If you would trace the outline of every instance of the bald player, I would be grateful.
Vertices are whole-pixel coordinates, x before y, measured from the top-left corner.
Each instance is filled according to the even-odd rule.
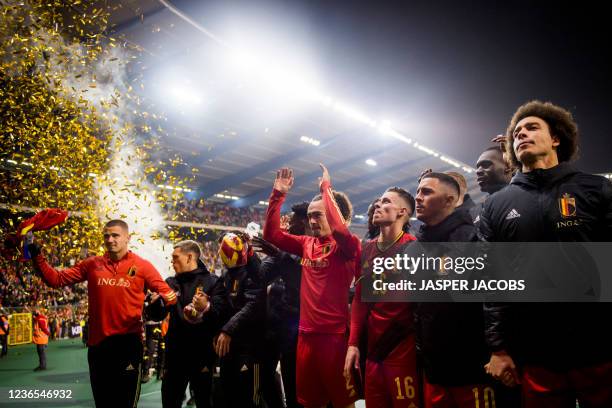
[[[102,256],[92,256],[78,263],[73,267],[57,271],[49,265],[42,254],[40,244],[34,243],[28,246],[35,268],[41,275],[44,282],[51,287],[57,288],[87,281],[89,322],[88,357],[91,385],[96,406],[103,407],[136,407],[139,398],[141,365],[143,353],[142,335],[143,331],[142,312],[147,289],[159,294],[164,304],[171,305],[176,303],[177,297],[152,264],[128,249],[130,236],[128,224],[121,220],[111,220],[105,224],[102,232],[106,253]]]

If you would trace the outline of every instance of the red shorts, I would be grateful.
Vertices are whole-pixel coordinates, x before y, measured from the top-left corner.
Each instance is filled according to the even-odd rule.
[[[296,382],[298,402],[307,408],[325,406],[331,401],[334,407],[344,407],[357,400],[357,392],[352,381],[347,382],[343,375],[344,363],[347,350],[347,340],[345,334],[325,334],[300,332],[298,337],[296,369]]]
[[[418,395],[418,382],[416,367],[414,363],[410,365],[400,366],[389,365],[385,363],[378,363],[367,359],[366,366],[365,395],[366,405],[369,408],[384,408],[388,407],[399,408],[415,408],[420,407]]]
[[[522,379],[524,407],[528,408],[544,406],[558,408],[575,407],[577,399],[581,406],[592,407],[612,407],[612,361],[604,364],[559,372],[536,366],[524,366]]]
[[[366,363],[365,398],[367,407],[379,408],[383,407],[404,408],[416,408],[421,406],[419,399],[416,360],[416,350],[414,342],[414,336],[410,336],[398,346],[392,354],[398,356],[402,356],[401,360],[397,358],[393,359],[387,359],[382,363],[373,361],[368,359]]]
[[[425,381],[424,392],[425,404],[425,408],[464,408],[487,407],[496,407],[495,394],[493,387],[489,385],[479,384],[460,386],[452,386],[450,387],[430,384]]]

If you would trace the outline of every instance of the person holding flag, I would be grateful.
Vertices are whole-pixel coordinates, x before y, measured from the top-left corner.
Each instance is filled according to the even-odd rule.
[[[130,237],[128,224],[121,220],[111,220],[104,225],[103,235],[106,252],[103,256],[92,256],[67,269],[57,270],[49,265],[42,254],[42,247],[36,241],[28,245],[26,249],[31,256],[35,269],[47,285],[57,288],[85,281],[88,281],[89,317],[88,359],[91,385],[96,406],[101,407],[136,407],[139,398],[142,355],[143,354],[142,335],[143,331],[142,312],[146,289],[159,293],[165,305],[176,304],[176,294],[164,281],[160,274],[150,262],[128,250]]]

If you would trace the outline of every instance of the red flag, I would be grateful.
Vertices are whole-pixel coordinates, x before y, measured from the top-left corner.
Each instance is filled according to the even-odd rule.
[[[21,222],[17,230],[17,234],[18,238],[22,238],[29,232],[48,230],[53,227],[64,222],[68,216],[68,212],[64,210],[56,208],[42,210],[32,217]]]
[[[29,232],[48,230],[53,227],[64,222],[68,216],[68,212],[64,210],[56,208],[51,208],[40,211],[32,217],[21,222],[15,233],[7,234],[4,238],[3,248],[0,251],[0,255],[6,259],[12,259],[15,255],[16,251],[20,250],[24,256],[19,261],[24,261],[30,258],[26,253],[25,248],[27,243],[26,236]]]

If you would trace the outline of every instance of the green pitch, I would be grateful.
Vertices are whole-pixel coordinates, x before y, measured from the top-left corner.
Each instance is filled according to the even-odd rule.
[[[47,370],[35,372],[33,370],[38,364],[38,357],[34,344],[9,347],[8,356],[0,359],[0,407],[5,408],[48,407],[68,408],[75,407],[95,407],[89,381],[89,376],[87,360],[87,350],[83,345],[80,339],[54,341],[50,342],[47,351]],[[9,390],[71,390],[71,399],[41,399],[35,400],[9,399]],[[161,408],[161,382],[153,378],[148,383],[142,384],[138,408]],[[364,408],[366,404],[361,400],[356,403],[356,408]]]
[[[8,356],[0,359],[0,407],[6,408],[45,407],[95,407],[89,381],[89,376],[87,360],[87,350],[83,345],[80,339],[68,340],[50,341],[47,351],[47,371],[32,371],[38,364],[38,357],[34,344],[9,347]],[[34,400],[10,399],[9,390],[71,390],[72,399],[42,399]],[[161,382],[153,379],[146,384],[142,384],[140,400],[138,406],[144,408],[161,407]]]

